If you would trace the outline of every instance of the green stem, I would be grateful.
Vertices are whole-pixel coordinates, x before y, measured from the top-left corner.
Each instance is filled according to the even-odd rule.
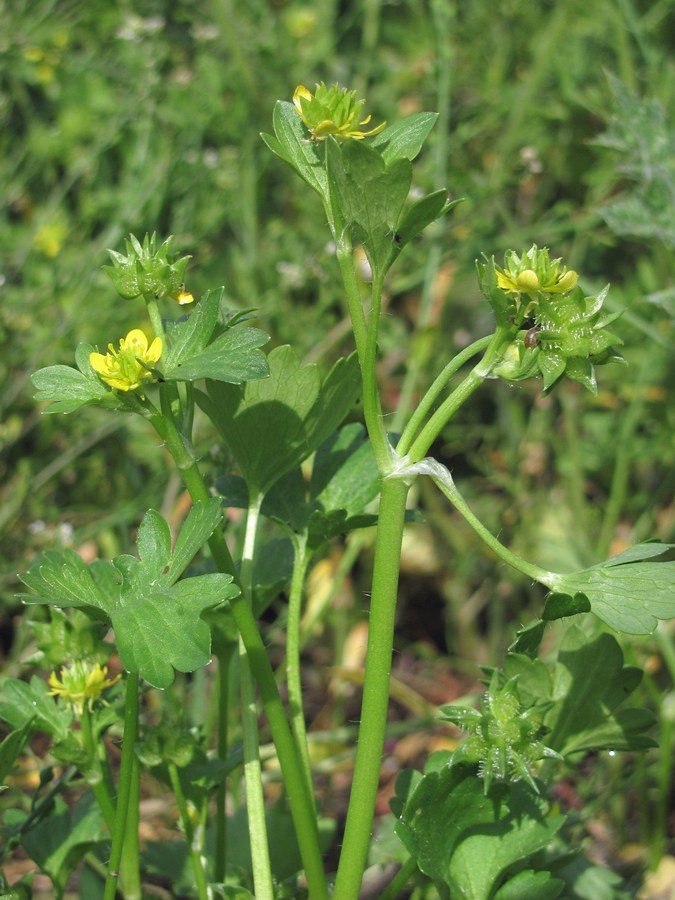
[[[489,346],[494,336],[490,335],[478,340],[467,346],[450,361],[436,378],[419,403],[404,430],[397,446],[397,452],[402,456],[407,453],[424,420],[451,378],[465,363],[475,355]]]
[[[247,813],[255,896],[261,900],[273,900],[274,892],[266,826],[258,725],[258,714],[254,685],[245,645],[239,638],[239,657],[241,716],[243,734],[244,768]],[[249,596],[252,596],[253,574],[253,558],[257,528],[263,496],[257,493],[251,496],[247,515],[241,566],[241,578]]]
[[[108,829],[112,832],[115,818],[115,807],[109,788],[109,782],[107,778],[94,740],[91,719],[91,713],[85,704],[80,720],[83,745],[89,759],[88,770],[86,776],[102,813]]]
[[[475,515],[471,510],[455,485],[447,469],[434,461],[430,461],[430,470],[424,474],[429,474],[434,482],[488,547],[505,562],[518,571],[538,582],[547,585],[551,579],[552,573],[526,561],[516,555],[502,544],[498,540]]]
[[[344,837],[332,900],[353,900],[358,897],[368,850],[378,788],[389,696],[389,688],[401,546],[408,486],[402,479],[388,479],[383,482],[375,551],[364,686],[356,759]]]
[[[408,454],[412,462],[417,462],[425,456],[431,446],[442,430],[462,405],[483,382],[490,373],[492,368],[501,358],[504,343],[507,340],[499,329],[490,337],[485,354],[481,360],[433,414],[427,424],[422,427],[418,435],[410,445]]]
[[[412,857],[409,857],[394,878],[387,887],[380,895],[379,900],[396,900],[400,893],[418,869],[417,861]]]
[[[151,294],[145,294],[144,298],[150,320],[155,336],[161,337],[164,342],[165,340],[165,334],[164,327],[160,312],[157,299]]]
[[[382,290],[382,276],[374,271],[373,276],[371,309],[367,322],[363,309],[353,258],[353,250],[351,241],[345,233],[337,244],[337,254],[345,289],[348,308],[352,323],[362,378],[364,417],[373,451],[380,474],[385,475],[390,472],[392,455],[384,424],[375,371],[375,364]]]
[[[108,871],[104,893],[104,900],[114,900],[119,876],[119,871],[126,831],[130,796],[132,785],[135,754],[135,743],[137,738],[139,695],[139,673],[128,673],[127,677],[125,701],[124,732],[118,790],[118,794],[112,838],[112,843]],[[136,868],[138,868],[138,859],[136,859]]]
[[[229,607],[247,652],[250,666],[258,686],[281,768],[310,894],[317,900],[327,897],[327,889],[321,853],[313,798],[307,790],[301,764],[297,757],[295,746],[268,656],[247,596],[243,591],[239,596],[229,600]],[[166,445],[173,458],[193,501],[206,501],[210,496],[198,466],[176,429],[171,417],[152,416],[151,421]],[[231,574],[237,584],[242,585],[222,531],[216,531],[208,542],[216,566],[220,572]]]
[[[307,551],[306,538],[298,536],[294,543],[294,562],[288,602],[288,617],[286,633],[286,654],[287,688],[292,732],[296,743],[297,751],[302,763],[308,790],[312,791],[312,779],[303,704],[300,662],[300,627],[302,607],[303,588],[311,556]]]
[[[132,770],[129,794],[129,798],[124,840],[120,865],[120,880],[125,900],[141,900],[142,896],[139,861],[140,857],[140,838],[139,834],[140,812],[140,762],[135,752],[132,761]]]
[[[205,862],[202,849],[199,845],[199,841],[195,841],[195,834],[188,806],[175,762],[168,762],[168,771],[172,787],[179,811],[183,831],[185,835],[191,861],[198,900],[208,900],[209,895],[208,888],[208,881],[205,869]]]
[[[217,672],[218,684],[218,715],[217,748],[218,756],[222,761],[226,758],[228,749],[229,689],[229,673],[230,663],[234,650],[233,645],[227,645],[217,652],[218,666]],[[216,799],[216,839],[214,865],[214,879],[216,883],[223,882],[225,878],[227,854],[227,822],[226,809],[227,787],[226,779],[224,777],[218,788]]]

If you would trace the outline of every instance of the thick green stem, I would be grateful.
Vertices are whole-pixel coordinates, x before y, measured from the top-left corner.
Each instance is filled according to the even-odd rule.
[[[258,714],[254,685],[245,645],[240,637],[239,644],[239,659],[241,718],[243,734],[244,768],[247,813],[255,896],[261,900],[273,900],[274,894],[266,826],[258,725]],[[252,596],[253,576],[253,560],[256,534],[262,500],[262,495],[251,496],[247,517],[241,566],[241,578],[249,596]]]
[[[354,773],[343,843],[333,896],[334,900],[354,900],[358,897],[369,845],[378,787],[387,714],[401,545],[408,485],[401,479],[385,479],[382,488],[375,552],[363,698]]]
[[[127,826],[129,804],[134,771],[135,749],[138,725],[139,687],[139,673],[128,673],[127,678],[125,701],[124,732],[116,809],[107,879],[105,885],[104,900],[114,900],[117,888],[120,865]],[[138,858],[136,858],[136,869],[138,869]],[[128,879],[129,875],[127,870],[126,874]]]
[[[181,782],[177,767],[174,762],[168,762],[168,768],[169,776],[178,807],[182,826],[185,836],[191,861],[198,900],[208,900],[209,895],[207,875],[205,869],[205,862],[203,854],[203,849],[195,839],[195,834],[190,813]]]
[[[364,418],[379,471],[385,476],[391,469],[391,450],[383,422],[382,411],[375,373],[375,363],[382,288],[382,278],[374,274],[371,311],[367,321],[363,309],[353,258],[353,250],[351,242],[346,234],[338,241],[337,256],[344,284],[349,314],[351,318],[362,377]]]
[[[135,752],[132,761],[132,773],[129,794],[129,798],[124,840],[120,865],[120,880],[125,900],[141,900],[142,896],[139,861],[140,857],[140,837],[139,833],[140,815],[140,762]]]
[[[292,731],[299,756],[302,762],[308,790],[312,790],[311,766],[308,748],[303,702],[300,662],[300,626],[304,583],[311,556],[307,551],[305,538],[299,538],[293,542],[295,551],[293,571],[289,593],[288,608],[288,619],[286,633],[286,653],[287,689]]]
[[[285,784],[310,894],[317,900],[327,897],[327,889],[320,848],[313,798],[306,788],[304,776],[268,656],[247,596],[243,593],[229,601],[230,610],[247,651],[249,664],[257,683],[276,749]],[[210,496],[198,467],[170,417],[151,416],[152,423],[166,443],[193,501],[206,501]],[[223,533],[217,530],[208,542],[217,570],[232,575],[235,581],[241,583]]]

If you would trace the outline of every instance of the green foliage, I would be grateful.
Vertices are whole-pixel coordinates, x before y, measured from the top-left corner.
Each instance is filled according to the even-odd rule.
[[[281,476],[307,458],[337,427],[352,407],[360,390],[357,362],[354,356],[337,362],[323,381],[316,365],[301,366],[296,354],[290,346],[277,347],[268,356],[270,377],[258,382],[250,382],[241,388],[215,383],[208,383],[208,395],[199,393],[196,398],[221,433],[246,478],[251,496],[264,495]]]
[[[213,573],[178,581],[192,559],[213,532],[221,518],[220,502],[214,499],[204,504],[194,504],[172,552],[169,526],[159,513],[150,509],[139,527],[137,543],[140,560],[126,555],[115,558],[110,564],[99,560],[87,566],[75,552],[47,553],[21,580],[38,596],[24,595],[25,602],[53,604],[59,607],[88,608],[105,617],[113,627],[120,658],[128,671],[138,673],[156,687],[167,688],[174,680],[174,671],[191,672],[210,661],[211,636],[209,627],[201,618],[202,612],[236,596],[239,591],[228,574]]]
[[[675,247],[675,161],[675,128],[667,120],[664,108],[658,100],[637,97],[623,85],[618,78],[610,76],[609,83],[613,95],[614,109],[609,128],[595,139],[595,143],[614,152],[618,172],[631,188],[630,192],[600,208],[600,212],[611,229],[617,234],[662,241],[671,248]]]
[[[644,561],[662,555],[671,549],[671,545],[662,544],[657,541],[644,543],[628,549],[606,561],[581,572],[554,576],[549,585],[555,592],[555,597],[566,596],[570,605],[564,615],[572,615],[579,610],[576,599],[580,594],[587,599],[594,614],[616,631],[631,634],[648,634],[654,631],[660,619],[667,619],[675,616],[675,597],[672,590],[675,585],[675,563],[671,561],[651,563]]]
[[[332,776],[338,766],[307,751],[304,710],[337,727],[357,714],[323,677],[327,659],[346,660],[369,600],[369,640],[354,791],[335,888],[337,900],[356,896],[371,830],[392,662],[408,659],[411,616],[425,652],[496,663],[518,622],[532,619],[539,580],[552,590],[491,680],[481,712],[448,714],[475,729],[453,758],[435,757],[421,774],[402,778],[397,814],[412,859],[401,871],[429,898],[475,887],[477,897],[624,897],[613,874],[569,852],[583,845],[584,823],[604,801],[592,797],[600,782],[613,785],[602,815],[619,842],[640,826],[625,805],[637,790],[657,835],[639,834],[656,859],[665,848],[669,766],[644,756],[639,783],[630,765],[615,773],[613,754],[648,749],[647,731],[673,677],[666,632],[655,632],[664,666],[639,684],[646,648],[596,632],[589,612],[623,634],[646,634],[672,615],[672,562],[652,561],[671,547],[675,423],[664,400],[672,378],[672,136],[664,115],[673,92],[664,3],[560,4],[547,15],[529,5],[401,4],[391,16],[372,6],[362,18],[328,4],[231,7],[159,3],[140,16],[123,5],[67,7],[40,0],[0,11],[2,31],[0,174],[8,200],[0,221],[5,260],[0,332],[5,342],[0,471],[5,473],[0,529],[6,549],[3,594],[12,598],[16,571],[34,562],[25,582],[40,595],[21,616],[8,609],[0,709],[11,732],[0,746],[5,791],[6,854],[21,841],[62,893],[67,876],[109,827],[113,861],[123,833],[135,835],[134,756],[175,796],[185,841],[163,845],[145,871],[171,875],[170,892],[196,896],[302,896],[297,874],[303,867],[312,898],[325,896],[309,764]],[[436,438],[426,451],[456,471],[478,536],[501,534],[489,547],[528,575],[512,581],[420,476],[409,497],[422,508],[438,560],[421,570],[406,548],[395,656],[392,647],[400,523],[423,518],[405,508],[404,483],[430,471],[398,459],[383,429],[402,430],[421,395]],[[288,791],[267,813],[276,883],[261,887],[262,815],[242,816],[239,767],[272,753],[234,713],[236,686],[247,686],[246,663],[251,664]],[[147,322],[165,344],[146,395],[109,390],[90,366],[90,352]],[[103,662],[116,651],[127,673],[124,702],[86,704],[80,721],[35,673],[74,660]],[[490,328],[471,273],[474,258],[485,251],[480,287],[504,332],[469,378],[455,385],[451,360]],[[266,144],[314,189],[302,193],[256,138],[275,100],[313,73],[327,84],[347,72],[355,90],[323,87],[277,103]],[[111,253],[113,283],[127,300],[110,303],[110,282],[91,274],[107,247],[157,228],[172,234],[199,265],[152,235]],[[561,767],[584,799],[582,812],[555,826],[549,793]],[[505,272],[496,270],[491,254],[533,242],[552,247],[580,271],[579,286],[542,251],[509,254]],[[84,410],[67,425],[35,415],[29,375],[48,413]],[[347,293],[364,384],[362,410],[358,366],[343,328]],[[158,687],[141,705],[138,740],[133,712],[139,674]],[[122,858],[121,892],[140,897],[142,880]],[[631,374],[592,367],[612,360],[623,342]],[[39,788],[24,788],[11,769],[41,770]],[[560,642],[551,621],[586,615]],[[108,766],[107,753],[123,731],[121,772]],[[130,817],[116,829],[113,812],[130,788]],[[662,761],[673,757],[666,717],[659,736]],[[93,795],[104,817],[79,826]],[[468,200],[449,222],[448,172],[452,194]],[[520,384],[494,384],[472,395],[488,373]],[[138,558],[128,554],[141,510],[150,508],[137,534]],[[184,511],[181,475],[194,509],[179,530]],[[257,720],[251,685],[240,707]],[[219,499],[208,500],[216,474],[225,471]],[[255,501],[267,522],[238,513]],[[255,304],[262,328],[241,327]],[[87,871],[79,892],[101,892]],[[377,125],[371,132],[363,114],[363,93]],[[368,257],[370,273],[355,266],[351,251]],[[562,375],[591,389],[584,401]],[[341,794],[331,779],[324,795],[332,805]],[[549,397],[539,398],[531,376],[541,376]],[[282,706],[275,685],[287,681],[288,707]],[[655,533],[663,542],[622,549]],[[299,625],[310,558],[307,614]],[[334,244],[345,281],[334,279]],[[225,796],[240,811],[225,821]],[[385,515],[369,511],[379,491]],[[30,896],[29,876],[12,893]],[[263,355],[269,331],[278,349]],[[65,365],[77,340],[76,369]],[[287,710],[293,738],[283,741]]]
[[[487,900],[495,894],[506,873],[516,863],[523,865],[529,857],[550,842],[563,823],[564,817],[550,812],[548,803],[526,783],[495,783],[486,795],[473,767],[460,765],[427,772],[410,793],[406,795],[397,833],[422,870],[434,880],[441,897],[452,897],[467,891],[478,900]],[[523,877],[528,891],[535,882],[541,884],[547,897],[553,886],[543,875],[538,880],[532,871]]]

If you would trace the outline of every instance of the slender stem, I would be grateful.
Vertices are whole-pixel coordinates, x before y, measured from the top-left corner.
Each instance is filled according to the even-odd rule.
[[[304,776],[268,656],[246,593],[242,591],[238,597],[229,599],[229,607],[247,651],[249,663],[258,686],[282,772],[310,894],[317,900],[327,897],[327,887],[320,848],[313,796],[307,792]],[[152,424],[166,443],[193,501],[206,501],[210,496],[198,466],[176,429],[171,417],[151,416]],[[220,572],[231,574],[237,584],[242,585],[222,531],[216,531],[208,542],[216,566]]]
[[[425,456],[436,438],[461,406],[482,383],[490,373],[492,368],[501,357],[504,343],[508,340],[499,329],[491,337],[484,355],[482,359],[471,371],[435,412],[425,426],[422,427],[417,437],[410,445],[409,454],[411,461],[417,462]]]
[[[218,713],[217,750],[219,758],[225,760],[228,751],[229,685],[229,673],[230,663],[234,649],[233,645],[228,644],[217,652],[218,664],[217,674],[218,682]],[[224,777],[218,788],[216,799],[216,839],[214,863],[214,879],[216,883],[223,882],[225,877],[227,854],[227,820],[226,809],[227,787],[226,779]]]
[[[288,602],[288,617],[286,633],[287,679],[287,688],[292,732],[296,743],[297,751],[302,763],[309,791],[312,791],[312,780],[303,704],[300,659],[300,624],[302,607],[303,587],[311,556],[307,551],[306,538],[298,536],[294,543],[294,562]]]
[[[465,363],[475,355],[489,346],[493,336],[489,335],[482,338],[467,346],[450,361],[434,381],[418,405],[405,428],[397,446],[397,452],[401,455],[405,455],[408,451],[424,420],[451,378]]]
[[[333,895],[334,900],[353,900],[358,896],[367,855],[377,794],[388,706],[389,688],[401,546],[408,486],[402,479],[388,479],[383,482],[375,551],[364,687],[355,766],[343,843]]]
[[[107,826],[112,833],[115,817],[115,807],[109,788],[109,782],[104,772],[102,763],[94,740],[91,719],[91,713],[85,703],[80,720],[83,745],[89,759],[86,776],[101,810]]]
[[[165,331],[160,313],[157,299],[151,294],[145,294],[144,298],[152,327],[156,336],[161,337],[164,342],[165,339]]]
[[[107,879],[105,885],[104,900],[114,900],[116,892],[127,822],[129,803],[132,783],[138,723],[139,689],[139,673],[128,673],[127,677],[125,701],[124,732],[116,809]],[[135,867],[139,867],[137,858]]]
[[[172,787],[179,811],[183,831],[185,835],[192,866],[198,900],[208,900],[208,881],[205,869],[205,862],[202,850],[195,838],[195,834],[190,813],[176,764],[172,760],[168,765],[168,771]]]
[[[380,895],[379,900],[396,900],[400,893],[418,869],[417,863],[414,857],[410,856],[387,887]]]
[[[247,813],[255,896],[261,900],[273,900],[274,892],[266,826],[258,725],[258,714],[254,685],[245,645],[239,637],[239,657],[241,716],[243,734],[244,768]],[[258,493],[250,499],[247,517],[241,566],[241,578],[250,597],[252,594],[253,560],[256,533],[263,496]]]
[[[484,542],[489,547],[504,561],[518,571],[538,582],[547,585],[551,578],[552,573],[526,561],[516,555],[502,544],[498,540],[475,515],[471,510],[455,485],[448,470],[436,463],[438,474],[434,474],[433,470],[428,473],[444,495],[450,500],[458,511]]]

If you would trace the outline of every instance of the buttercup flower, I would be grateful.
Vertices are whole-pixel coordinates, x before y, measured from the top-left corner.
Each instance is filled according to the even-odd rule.
[[[339,140],[345,140],[352,138],[359,140],[378,133],[384,129],[386,122],[368,131],[363,131],[359,128],[370,123],[371,115],[361,119],[364,101],[356,101],[356,92],[341,88],[336,83],[328,89],[323,82],[317,85],[313,95],[303,84],[296,87],[293,97],[293,104],[315,140],[323,140],[330,135]]]
[[[535,245],[527,251],[520,256],[511,250],[506,256],[504,269],[496,269],[498,287],[507,292],[522,293],[567,293],[576,287],[578,280],[578,273],[561,265],[562,259],[550,260],[547,248],[539,250]]]
[[[145,334],[139,329],[133,329],[120,342],[119,350],[115,350],[112,344],[107,345],[109,351],[106,355],[96,352],[90,353],[89,360],[92,367],[102,380],[116,390],[131,391],[138,389],[143,381],[153,377],[149,369],[160,360],[163,346],[161,337],[156,337],[149,346]]]
[[[112,686],[121,678],[120,674],[111,679],[107,678],[108,668],[97,663],[92,665],[84,661],[75,661],[69,668],[61,667],[61,679],[54,670],[49,677],[50,695],[63,697],[80,716],[83,712],[85,704],[91,709],[94,701],[100,697],[103,691]]]

